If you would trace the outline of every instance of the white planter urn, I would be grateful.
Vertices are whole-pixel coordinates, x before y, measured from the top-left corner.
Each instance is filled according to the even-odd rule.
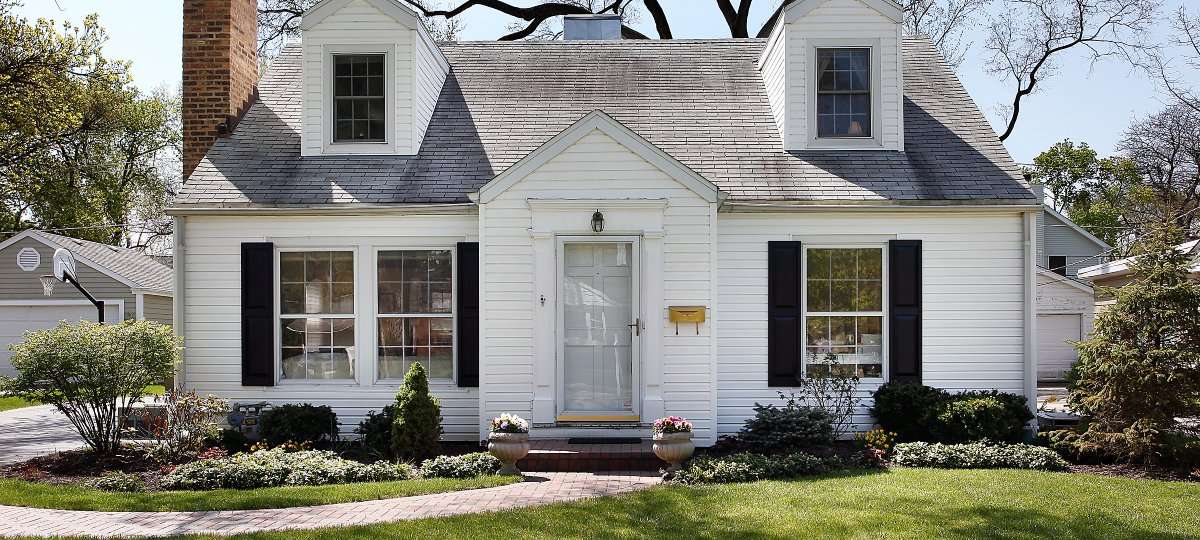
[[[520,475],[521,471],[517,467],[517,462],[528,454],[530,447],[528,433],[513,433],[493,432],[489,434],[488,452],[502,462],[502,467],[498,474],[505,475]]]
[[[653,438],[653,451],[658,458],[670,465],[667,470],[668,474],[679,470],[683,462],[687,460],[693,455],[695,447],[692,438],[692,432],[678,432],[676,433],[654,433]]]

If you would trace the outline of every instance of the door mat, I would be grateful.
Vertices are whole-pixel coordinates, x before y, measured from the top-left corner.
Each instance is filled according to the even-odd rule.
[[[640,444],[642,439],[634,437],[577,437],[568,439],[568,444]]]

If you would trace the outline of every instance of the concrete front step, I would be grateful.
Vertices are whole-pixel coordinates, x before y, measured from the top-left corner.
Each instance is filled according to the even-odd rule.
[[[530,441],[531,445],[530,453],[517,464],[523,472],[595,472],[618,471],[656,471],[668,466],[654,455],[651,441],[643,438],[636,444],[572,444],[566,439],[535,439]]]

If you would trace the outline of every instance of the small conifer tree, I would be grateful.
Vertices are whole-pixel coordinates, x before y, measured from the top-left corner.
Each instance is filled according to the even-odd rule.
[[[405,460],[419,460],[433,457],[439,449],[439,439],[442,433],[439,399],[430,394],[426,371],[423,365],[418,362],[411,366],[396,397],[395,416],[392,426],[392,450],[397,458]]]
[[[1179,235],[1177,229],[1165,225],[1151,233],[1132,265],[1134,279],[1123,287],[1100,291],[1114,297],[1116,302],[1096,317],[1094,333],[1078,344],[1079,360],[1069,376],[1070,388],[1069,401],[1074,410],[1089,418],[1087,430],[1081,435],[1082,443],[1103,449],[1102,453],[1119,460],[1153,462],[1160,456],[1167,437],[1179,430],[1178,418],[1200,415],[1200,285],[1190,278],[1192,255],[1175,248]]]

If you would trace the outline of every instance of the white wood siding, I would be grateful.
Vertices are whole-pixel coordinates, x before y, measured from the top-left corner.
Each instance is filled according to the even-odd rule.
[[[1024,264],[1021,215],[1014,214],[879,212],[776,214],[719,214],[718,263],[718,370],[717,417],[719,433],[734,433],[751,414],[754,403],[778,403],[775,389],[767,387],[767,241],[792,240],[794,236],[851,235],[892,235],[899,239],[923,240],[923,384],[954,390],[993,388],[1008,392],[1024,394]],[[861,428],[869,428],[872,422],[867,411],[875,385],[862,384],[862,407],[855,419]]]
[[[1068,224],[1048,212],[1043,211],[1039,213],[1041,223],[1040,228],[1039,256],[1043,267],[1049,268],[1049,256],[1065,256],[1067,264],[1066,269],[1066,276],[1076,276],[1080,269],[1105,262],[1098,256],[1106,250]]]
[[[316,27],[303,31],[304,69],[304,107],[302,141],[302,155],[358,153],[411,155],[417,152],[420,143],[414,140],[414,57],[414,39],[416,32],[363,0],[356,0],[322,20]],[[348,46],[361,48],[357,51],[368,52],[361,47],[371,48],[371,52],[388,52],[392,58],[392,94],[388,95],[393,113],[393,122],[387,145],[343,145],[338,148],[328,148],[325,142],[332,116],[331,82],[325,80],[329,71],[325,65],[330,50]]]
[[[145,320],[157,322],[168,325],[172,324],[172,320],[173,316],[172,311],[173,301],[172,297],[147,294],[143,294],[143,316]]]
[[[711,332],[708,324],[701,325],[698,336],[694,327],[682,328],[678,334],[666,320],[666,305],[712,305],[711,257],[712,251],[712,205],[601,131],[594,131],[520,181],[482,208],[484,346],[481,379],[483,417],[509,412],[532,416],[534,385],[534,322],[538,295],[534,283],[534,246],[530,231],[533,214],[527,199],[622,199],[629,198],[668,199],[663,218],[663,273],[660,285],[663,299],[657,314],[642,314],[662,318],[662,390],[666,414],[683,416],[694,420],[697,440],[713,438],[713,413]],[[619,227],[611,226],[609,233],[620,234]],[[549,422],[554,419],[533,418],[534,422]]]
[[[191,216],[186,218],[184,267],[175,270],[184,273],[185,288],[182,293],[185,327],[180,329],[186,339],[184,378],[188,387],[203,393],[214,393],[232,401],[269,401],[275,403],[310,403],[331,405],[337,412],[343,432],[351,432],[370,409],[377,411],[394,400],[398,383],[375,384],[371,377],[376,356],[374,348],[374,275],[373,248],[424,247],[454,247],[455,242],[475,239],[479,227],[475,215],[443,215],[439,216],[335,216],[269,217]],[[242,387],[240,383],[240,245],[244,242],[274,241],[276,247],[353,248],[358,254],[355,283],[358,306],[356,345],[360,358],[356,368],[360,381],[345,383],[282,383],[274,387]],[[479,440],[478,391],[448,382],[431,381],[431,389],[440,400],[446,440]]]
[[[785,137],[786,130],[787,66],[786,57],[787,29],[788,25],[780,25],[769,41],[760,66],[760,71],[762,75],[768,99],[777,127],[780,131],[781,139]]]
[[[810,66],[810,40],[833,39],[849,42],[860,40],[862,45],[869,45],[878,39],[881,87],[872,89],[879,94],[881,114],[872,119],[873,129],[880,131],[882,148],[894,150],[903,150],[902,61],[900,52],[901,26],[858,0],[828,0],[796,22],[788,23],[785,31],[787,54],[787,109],[785,147],[794,150],[807,149],[810,145],[809,125],[812,106],[811,101],[815,95],[815,66]]]
[[[415,66],[414,133],[413,154],[418,152],[431,119],[443,85],[450,67],[437,48],[437,44],[425,34],[415,31],[413,37],[415,45]]]

